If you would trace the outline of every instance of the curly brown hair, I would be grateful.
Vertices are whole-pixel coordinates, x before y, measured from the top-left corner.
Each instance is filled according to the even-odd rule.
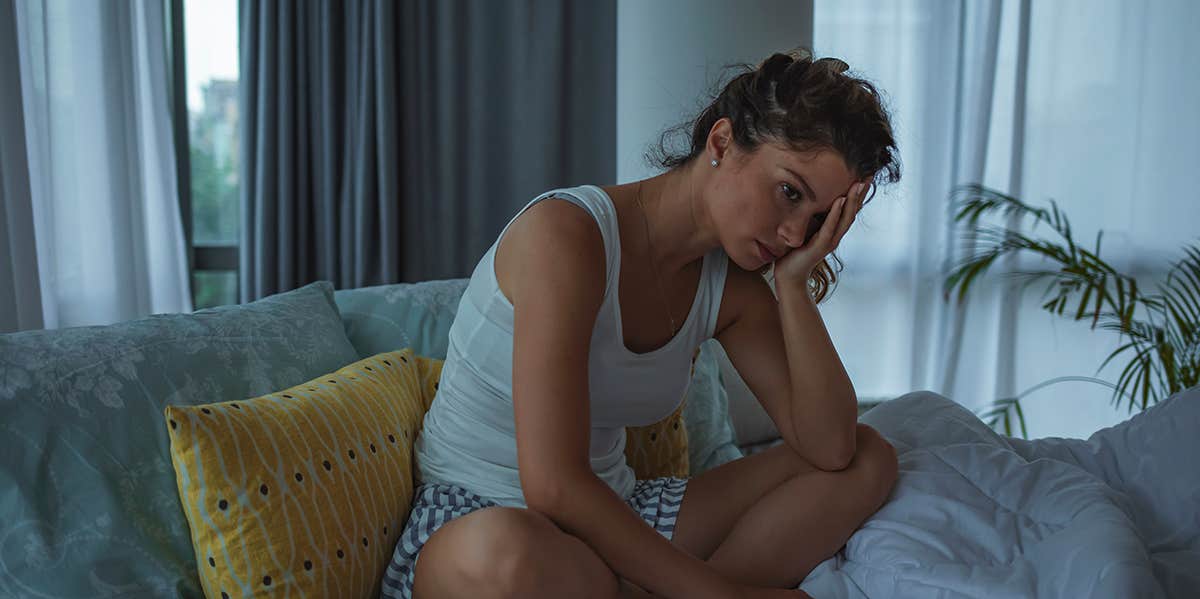
[[[800,151],[833,150],[840,154],[857,179],[870,179],[871,189],[863,204],[871,202],[878,184],[898,182],[901,176],[898,152],[888,112],[876,87],[868,81],[849,72],[847,62],[831,57],[814,59],[809,49],[800,48],[784,53],[775,53],[758,65],[734,65],[725,68],[740,70],[695,118],[665,131],[647,157],[653,165],[670,170],[687,166],[704,152],[709,132],[720,118],[730,118],[734,141],[742,151],[750,153],[767,141]],[[809,290],[818,303],[833,289],[843,265],[836,255],[831,254],[833,265],[828,258],[815,268],[808,282]],[[690,132],[689,147],[680,153],[668,150],[670,137]]]

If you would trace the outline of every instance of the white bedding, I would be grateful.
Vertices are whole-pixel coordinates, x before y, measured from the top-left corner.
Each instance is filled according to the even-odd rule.
[[[992,599],[1038,597],[1089,598],[1200,597],[1200,386],[1174,396],[1120,424],[1095,433],[1089,440],[1052,438],[1029,441],[998,435],[962,406],[929,391],[913,393],[873,408],[861,419],[887,437],[898,451],[900,472],[898,481],[887,503],[852,536],[843,549],[815,569],[800,587],[817,599],[912,597],[916,598],[969,597]]]

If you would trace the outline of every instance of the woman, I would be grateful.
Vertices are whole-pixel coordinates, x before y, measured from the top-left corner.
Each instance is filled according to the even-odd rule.
[[[802,597],[796,586],[816,564],[837,552],[857,526],[882,505],[896,477],[896,454],[879,434],[856,421],[856,394],[815,307],[836,279],[826,257],[836,248],[875,184],[900,178],[889,119],[873,86],[847,74],[845,62],[798,53],[778,54],[731,80],[691,126],[690,148],[682,156],[661,152],[659,176],[624,185],[554,189],[535,198],[509,223],[475,270],[457,313],[439,389],[415,446],[418,483],[411,513],[384,581],[384,595],[425,599],[499,597]],[[690,359],[699,343],[716,336],[787,442],[688,479],[635,480],[623,456],[625,426],[650,424],[675,411],[686,389]],[[759,272],[773,265],[777,298]]]

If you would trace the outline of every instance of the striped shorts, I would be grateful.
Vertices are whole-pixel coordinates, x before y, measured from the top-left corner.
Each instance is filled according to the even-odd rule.
[[[381,596],[390,599],[411,599],[416,562],[421,548],[439,527],[453,519],[471,512],[498,504],[459,486],[442,484],[421,484],[416,487],[411,511],[383,578]],[[636,481],[632,496],[626,501],[644,521],[669,540],[672,538],[676,521],[688,480],[683,478],[665,477]]]

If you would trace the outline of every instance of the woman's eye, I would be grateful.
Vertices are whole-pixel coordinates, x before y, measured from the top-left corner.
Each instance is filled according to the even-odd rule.
[[[801,194],[787,183],[781,183],[780,188],[784,196],[791,202],[799,202],[801,198]]]

